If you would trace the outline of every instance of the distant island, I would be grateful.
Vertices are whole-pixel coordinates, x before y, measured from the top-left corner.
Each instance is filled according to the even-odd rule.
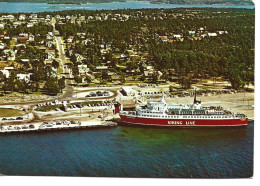
[[[184,4],[193,5],[191,4],[198,5],[254,5],[254,4],[252,0],[151,0],[151,3],[160,4]]]
[[[142,1],[148,1],[155,4],[185,4],[192,5],[190,4],[199,5],[254,5],[253,1],[251,0],[139,0]],[[119,2],[134,1],[132,0],[0,0],[0,2],[22,2],[39,3],[58,4],[77,4],[77,5],[89,3],[104,3]]]

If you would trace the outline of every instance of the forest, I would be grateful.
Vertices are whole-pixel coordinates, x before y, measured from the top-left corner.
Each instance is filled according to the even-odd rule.
[[[38,13],[39,17],[44,17],[48,15],[53,17],[62,16],[68,16],[75,17],[77,21],[73,21],[70,19],[65,19],[61,22],[57,21],[55,26],[65,41],[70,37],[73,37],[73,47],[67,49],[67,54],[70,58],[74,75],[78,75],[78,65],[82,63],[87,65],[94,72],[96,66],[103,65],[111,60],[111,71],[121,75],[127,76],[126,71],[121,70],[120,66],[126,66],[127,70],[136,70],[136,75],[142,77],[145,67],[150,65],[155,68],[155,72],[159,71],[162,72],[162,78],[167,81],[175,77],[186,84],[190,85],[193,80],[221,77],[225,80],[229,81],[234,89],[239,89],[244,87],[245,85],[254,84],[254,60],[255,14],[254,10],[242,9],[166,9],[162,10],[154,9],[143,9],[141,10],[113,10],[91,11],[82,10],[55,12],[48,12]],[[47,32],[52,30],[52,27],[40,23],[30,29],[23,25],[14,28],[6,25],[5,30],[8,35],[14,36],[24,32],[28,32],[35,35],[35,46],[39,40],[36,35],[46,35]],[[26,51],[32,51],[29,58],[34,58],[42,61],[43,55],[34,48],[30,47]],[[111,48],[109,53],[101,54],[101,45]],[[79,63],[76,59],[76,54],[83,56],[84,60]],[[129,56],[123,60],[118,60],[117,56],[122,54]],[[138,55],[131,59],[129,51],[134,51]],[[208,33],[217,33],[215,37],[209,37]],[[78,21],[81,16],[85,16],[86,20]],[[79,36],[84,34],[84,40]],[[176,34],[182,38],[176,39]],[[20,14],[14,14],[16,18]],[[167,38],[166,42],[161,38]],[[157,82],[156,78],[151,81]]]
[[[77,25],[69,23],[62,25],[57,25],[56,27],[64,37],[73,36],[80,32],[85,32],[89,38],[93,38],[96,44],[101,43],[110,43],[113,49],[113,53],[126,51],[132,47],[142,53],[149,52],[148,61],[158,70],[163,71],[166,79],[172,74],[167,70],[174,69],[177,77],[183,77],[192,74],[192,78],[205,78],[206,76],[215,77],[222,77],[230,81],[233,87],[237,89],[250,83],[254,83],[254,10],[242,10],[237,9],[219,10],[220,14],[214,9],[199,9],[199,13],[196,17],[174,18],[169,15],[172,13],[182,13],[184,16],[186,10],[182,9],[176,10],[164,10],[163,13],[159,10],[143,10],[142,15],[138,19],[133,18],[123,22],[107,20],[102,22],[98,21],[91,21]],[[189,31],[196,31],[201,27],[205,28],[204,33],[222,31],[227,31],[228,34],[216,37],[207,37],[196,40],[189,35]],[[91,54],[99,58],[98,49],[95,45],[85,47],[81,43],[76,46],[75,52],[82,54],[86,53],[86,55]],[[174,34],[182,34],[184,41],[176,41],[172,43],[165,42],[161,42],[158,36],[168,36],[169,38]],[[135,13],[139,10],[133,11],[127,10],[123,11],[119,10],[112,12],[122,14]],[[96,57],[89,56],[89,65],[98,65],[98,60],[92,60]],[[154,15],[151,17],[160,17],[161,13],[167,16],[163,19],[149,19],[149,15]],[[89,11],[77,12],[81,15],[89,15],[97,13]],[[136,68],[139,65],[140,70],[142,67],[142,63],[137,63],[132,67]],[[109,13],[112,11],[106,11],[103,13]],[[64,12],[65,15],[70,12]]]

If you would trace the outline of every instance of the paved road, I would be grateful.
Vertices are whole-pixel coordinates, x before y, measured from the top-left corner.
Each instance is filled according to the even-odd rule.
[[[63,74],[65,76],[66,80],[66,85],[65,92],[63,94],[59,99],[66,100],[72,98],[73,92],[73,87],[69,84],[71,84],[71,82],[70,78],[72,78],[72,76],[70,68],[66,65],[67,61],[66,62],[66,57],[63,44],[63,41],[61,37],[55,37],[57,47],[59,54],[59,59],[61,63],[60,64],[62,67],[63,71],[61,75]]]

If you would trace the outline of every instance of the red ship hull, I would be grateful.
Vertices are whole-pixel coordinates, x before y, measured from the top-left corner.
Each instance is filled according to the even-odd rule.
[[[242,119],[217,119],[213,120],[203,119],[172,119],[152,118],[148,118],[134,117],[122,115],[120,115],[121,119],[121,121],[125,123],[138,125],[157,126],[175,126],[184,127],[207,126],[221,127],[226,126],[244,126],[248,125],[248,118]]]

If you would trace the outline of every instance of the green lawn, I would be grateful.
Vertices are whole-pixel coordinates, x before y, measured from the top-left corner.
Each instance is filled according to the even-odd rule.
[[[20,110],[11,109],[7,108],[0,108],[0,117],[8,117],[21,116],[25,114],[25,112]]]

